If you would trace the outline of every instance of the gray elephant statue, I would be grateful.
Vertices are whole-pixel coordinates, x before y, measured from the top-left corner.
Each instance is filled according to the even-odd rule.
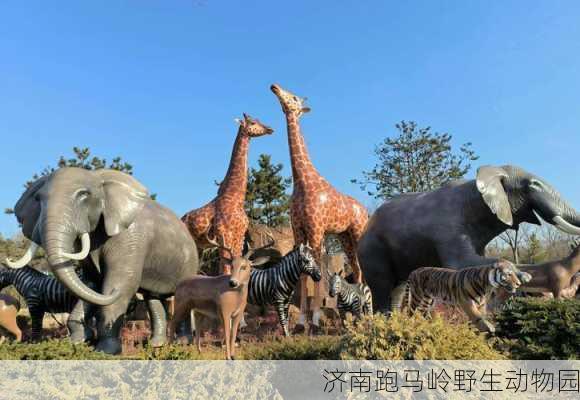
[[[484,258],[484,251],[487,244],[507,229],[517,229],[522,222],[540,225],[538,216],[568,234],[580,234],[580,215],[559,194],[554,188],[543,179],[515,166],[506,165],[501,167],[483,166],[478,169],[476,179],[454,181],[432,192],[404,194],[389,200],[379,207],[370,220],[365,231],[358,244],[358,255],[364,277],[372,292],[375,310],[389,313],[398,303],[401,286],[413,270],[422,267],[448,267],[456,269],[486,264],[494,260]]]
[[[173,295],[178,282],[197,273],[199,268],[197,247],[185,226],[173,212],[151,199],[146,188],[131,176],[118,171],[106,169],[91,171],[80,168],[62,168],[34,182],[19,199],[14,209],[24,235],[31,240],[31,246],[23,257],[8,266],[19,267],[27,264],[39,245],[44,248],[52,272],[68,289],[83,301],[99,306],[97,350],[116,355],[121,351],[119,335],[123,317],[132,298],[138,292],[142,293],[147,301],[152,325],[152,346],[160,346],[166,342],[166,313],[161,300]],[[78,261],[91,280],[97,282],[98,292],[85,285],[75,272],[74,261]]]

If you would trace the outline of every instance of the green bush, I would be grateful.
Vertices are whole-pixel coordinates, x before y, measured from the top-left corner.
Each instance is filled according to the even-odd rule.
[[[433,319],[427,319],[418,314],[407,316],[400,313],[394,313],[388,318],[381,314],[367,316],[356,322],[347,322],[346,333],[341,339],[340,354],[340,359],[363,359],[378,360],[382,359],[397,360],[473,360],[504,359],[505,357],[491,346],[482,334],[476,331],[466,323],[451,323],[436,315]]]
[[[113,357],[100,352],[95,352],[92,347],[85,344],[73,344],[68,340],[53,340],[55,339],[33,344],[29,343],[5,342],[0,345],[0,360],[95,360],[112,359]]]
[[[304,360],[327,359],[337,359],[339,338],[328,336],[309,337],[299,336],[291,338],[272,337],[262,342],[252,343],[243,343],[236,351],[236,358],[250,360]],[[214,346],[203,346],[201,355],[194,346],[172,344],[159,348],[143,347],[137,354],[128,357],[143,360],[224,360],[226,349]]]
[[[317,336],[313,337],[301,336],[297,336],[289,338],[272,337],[266,342],[244,345],[242,352],[244,359],[265,360],[299,360],[338,359],[340,338],[333,336]]]
[[[580,359],[580,301],[576,300],[510,299],[496,316],[498,332],[498,336],[505,339],[504,344],[513,357],[519,359]]]

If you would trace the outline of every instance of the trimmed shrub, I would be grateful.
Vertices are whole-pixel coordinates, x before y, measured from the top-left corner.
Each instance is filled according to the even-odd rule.
[[[95,352],[92,347],[85,344],[73,344],[68,340],[50,340],[37,343],[19,343],[15,342],[9,343],[6,342],[0,345],[0,360],[95,360],[113,359],[114,357],[105,354],[101,352]]]
[[[564,300],[531,299],[509,299],[496,316],[498,332],[498,336],[505,339],[504,345],[513,357],[519,359],[580,359],[580,301],[574,299]]]
[[[438,316],[431,319],[427,319],[417,313],[411,316],[407,316],[397,312],[388,317],[381,314],[367,316],[355,322],[347,322],[346,333],[341,340],[340,349],[340,359],[399,360],[478,360],[505,359],[503,355],[489,345],[484,335],[476,331],[466,323],[450,323]]]
[[[340,338],[333,336],[317,336],[313,337],[299,336],[288,338],[275,337],[269,338],[267,342],[247,344],[243,346],[242,353],[244,359],[263,360],[329,360],[338,359]]]

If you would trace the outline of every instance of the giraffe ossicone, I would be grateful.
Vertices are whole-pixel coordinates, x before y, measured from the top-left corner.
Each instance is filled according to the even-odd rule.
[[[293,178],[293,193],[291,197],[290,213],[295,243],[299,244],[303,243],[311,246],[317,263],[321,266],[323,242],[326,234],[338,234],[344,251],[353,270],[353,275],[356,282],[362,282],[362,277],[356,253],[356,246],[368,221],[368,213],[363,205],[353,198],[339,192],[318,173],[311,160],[301,130],[299,122],[300,118],[312,110],[305,103],[305,99],[294,94],[277,84],[272,84],[271,91],[275,94],[279,101],[286,118],[288,138]],[[321,287],[319,283],[315,283],[315,298],[313,316],[313,324],[318,326],[320,314]],[[306,312],[307,297],[307,276],[301,280],[301,321]]]
[[[244,209],[247,187],[248,159],[249,139],[272,134],[273,129],[248,115],[244,113],[242,118],[234,120],[240,125],[238,131],[226,175],[219,187],[217,196],[204,206],[186,213],[182,219],[201,250],[218,246],[220,255],[220,270],[224,273],[229,273],[231,267],[229,260],[242,255],[245,234],[248,227],[249,221]],[[207,239],[212,236],[212,240]]]

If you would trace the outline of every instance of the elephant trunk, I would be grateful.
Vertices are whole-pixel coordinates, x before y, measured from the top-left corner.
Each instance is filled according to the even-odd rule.
[[[104,306],[112,304],[117,301],[121,294],[120,291],[115,290],[110,294],[106,296],[98,293],[87,287],[78,276],[75,271],[73,265],[69,264],[53,267],[52,268],[55,275],[70,291],[82,300],[95,305]]]
[[[43,240],[49,263],[53,272],[58,279],[75,295],[86,302],[97,305],[104,306],[114,303],[122,294],[118,291],[114,291],[108,295],[99,294],[88,287],[82,282],[76,273],[73,265],[70,261],[72,255],[81,254],[79,253],[74,253],[74,245],[78,235],[75,229],[69,224],[60,222],[66,220],[67,212],[55,214],[48,213],[45,219]],[[88,237],[88,233],[83,235],[83,249],[81,253],[86,251],[88,256],[87,245],[86,241]]]
[[[557,228],[566,233],[573,235],[580,235],[580,214],[569,205],[565,200],[559,199],[559,208],[560,212],[553,217],[552,221]]]

